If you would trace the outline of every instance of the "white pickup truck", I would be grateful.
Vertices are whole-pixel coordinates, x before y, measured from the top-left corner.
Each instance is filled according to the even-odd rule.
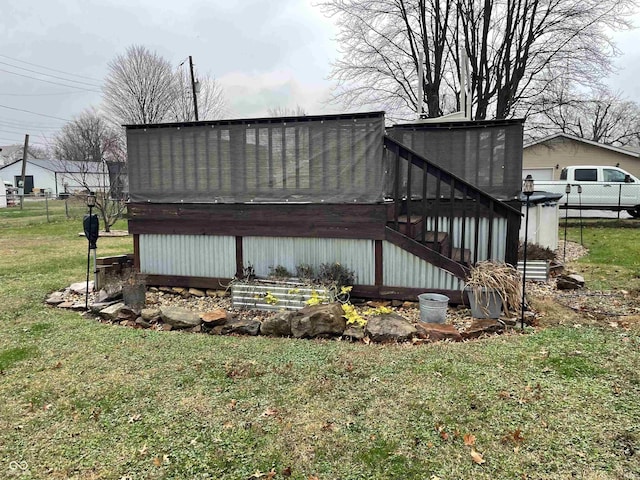
[[[564,194],[558,203],[561,208],[600,210],[611,210],[615,211],[626,210],[633,217],[640,218],[640,179],[619,168],[610,166],[587,166],[568,166],[561,171],[560,180],[556,181],[535,181],[535,190]],[[566,194],[567,185],[570,185],[570,193]]]

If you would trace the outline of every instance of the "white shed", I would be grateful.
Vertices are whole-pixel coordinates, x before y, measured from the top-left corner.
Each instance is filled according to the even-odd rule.
[[[6,208],[7,206],[7,195],[6,188],[4,182],[4,181],[0,175],[0,208]]]
[[[45,190],[56,196],[62,193],[72,193],[87,190],[107,190],[109,186],[109,175],[107,166],[105,162],[75,162],[51,159],[47,160],[39,159],[28,159],[26,167],[24,194],[30,194],[36,189]],[[17,160],[0,168],[0,175],[15,186],[19,186],[22,173],[22,160]]]

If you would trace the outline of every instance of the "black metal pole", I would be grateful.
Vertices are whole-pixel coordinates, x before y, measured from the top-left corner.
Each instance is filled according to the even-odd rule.
[[[86,284],[85,307],[88,311],[88,305],[89,285],[90,265],[91,243],[90,236],[92,220],[92,206],[89,206],[89,233],[87,236],[88,245],[87,262]]]
[[[563,264],[567,263],[566,262],[566,248],[567,238],[568,216],[568,194],[567,196],[567,200],[565,204],[565,213],[564,232],[564,236],[563,257]]]
[[[521,329],[524,330],[524,317],[525,305],[526,283],[527,252],[528,236],[528,228],[529,210],[530,204],[529,200],[531,195],[527,195],[526,209],[525,224],[524,247],[523,256],[523,280],[522,291],[521,314]]]
[[[578,185],[579,203],[580,226],[580,241],[582,247],[583,245],[583,223],[582,212],[581,197],[582,189],[581,185]]]
[[[621,199],[621,195],[622,183],[620,183],[619,186],[618,207],[617,218],[619,221],[620,217],[620,213]]]

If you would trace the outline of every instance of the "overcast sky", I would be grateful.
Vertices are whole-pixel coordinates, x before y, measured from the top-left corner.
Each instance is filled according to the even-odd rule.
[[[325,102],[332,85],[327,79],[331,61],[336,58],[335,27],[309,0],[176,0],[36,0],[3,1],[0,24],[0,145],[22,143],[25,133],[31,134],[31,143],[42,144],[64,123],[91,106],[99,106],[101,99],[99,90],[110,60],[133,44],[141,44],[157,52],[177,66],[191,54],[198,69],[215,77],[223,86],[228,106],[227,118],[265,117],[268,108],[302,106],[310,115],[339,111],[338,106],[328,107]],[[621,91],[634,101],[640,99],[640,54],[636,48],[640,37],[640,30],[615,35],[623,54],[617,62],[622,70],[610,80],[612,87]],[[62,78],[38,75],[37,71]]]

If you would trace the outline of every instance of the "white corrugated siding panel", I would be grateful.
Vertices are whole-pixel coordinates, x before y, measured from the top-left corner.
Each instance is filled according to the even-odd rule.
[[[332,263],[337,262],[354,271],[357,284],[366,285],[373,285],[375,277],[375,253],[373,240],[351,239],[276,237],[243,237],[243,254],[245,265],[252,264],[257,276],[268,276],[270,267],[281,265],[294,274],[297,265],[308,264],[316,267],[323,263]]]
[[[235,238],[234,236],[188,235],[139,234],[140,252],[140,267],[142,273],[160,275],[168,275],[223,278],[234,278],[236,271],[235,257],[236,259]]]
[[[383,250],[384,268],[383,272],[384,284],[389,286],[422,288],[429,289],[458,290],[462,289],[462,282],[456,277],[445,270],[439,268],[392,244],[391,242],[383,241]]]
[[[489,218],[480,218],[478,226],[479,234],[478,257],[478,261],[491,259],[503,262],[505,258],[506,242],[507,220],[504,218],[493,218],[493,231],[492,250],[491,255],[488,255],[488,242],[481,240],[488,238]],[[475,239],[476,223],[474,218],[467,218],[455,217],[453,224],[453,248],[460,248],[461,244],[461,237],[463,221],[465,222],[465,239],[464,243],[465,249],[471,250],[471,259],[474,260],[474,243]],[[449,222],[447,217],[440,217],[438,222],[438,231],[449,233]],[[427,217],[427,230],[431,231],[435,230],[435,217]]]

